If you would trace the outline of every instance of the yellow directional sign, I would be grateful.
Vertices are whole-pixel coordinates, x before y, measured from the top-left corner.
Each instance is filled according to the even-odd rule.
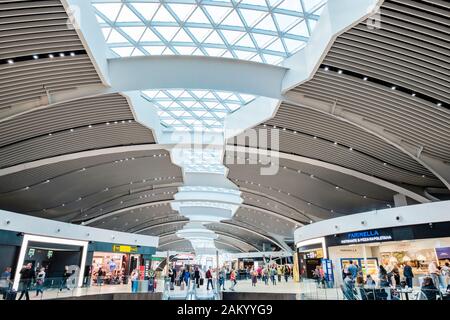
[[[137,253],[138,250],[136,246],[117,245],[116,245],[113,245],[113,252],[130,253]]]

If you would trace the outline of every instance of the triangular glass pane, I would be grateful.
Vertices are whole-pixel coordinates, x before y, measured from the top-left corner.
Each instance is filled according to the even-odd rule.
[[[204,54],[200,48],[197,49],[197,51],[196,49],[192,55],[199,56],[205,56],[205,52]]]
[[[195,5],[185,4],[170,4],[169,6],[174,13],[176,14],[179,19],[180,20],[184,22],[189,16],[196,7]]]
[[[234,50],[234,53],[237,55],[238,59],[244,60],[248,60],[254,53],[255,52],[251,52],[239,50]]]
[[[100,24],[107,23],[106,21],[97,14],[96,17],[98,23]]]
[[[172,111],[172,115],[173,114],[178,117],[181,117],[184,113],[185,115],[185,111]]]
[[[217,32],[215,31],[213,31],[204,41],[204,43],[219,44],[223,44],[223,42],[221,38]]]
[[[204,102],[205,105],[210,109],[211,109],[215,108],[218,104],[217,102]]]
[[[279,56],[264,54],[264,57],[267,63],[276,65],[277,64],[281,62],[284,58]]]
[[[279,9],[283,9],[298,12],[302,12],[301,2],[300,1],[302,0],[284,0],[281,4],[276,7]]]
[[[193,23],[211,24],[209,20],[200,7],[197,7],[197,8],[191,16],[189,17],[188,22]]]
[[[204,96],[209,92],[205,90],[190,90],[190,91],[194,96],[198,98],[202,98]]]
[[[211,31],[211,29],[205,28],[188,28],[189,31],[194,35],[195,39],[199,42],[203,42],[207,36],[208,36]]]
[[[307,44],[303,41],[296,40],[287,38],[283,38],[284,43],[285,43],[289,53],[292,53],[298,50],[306,45]]]
[[[163,108],[167,108],[171,106],[173,102],[174,101],[169,100],[171,101],[164,100],[166,101],[158,101],[158,105],[159,103]]]
[[[263,63],[263,61],[258,53],[257,55],[256,55],[250,59],[250,61],[259,62],[259,63]]]
[[[242,107],[241,106],[240,104],[227,103],[227,107],[232,111],[234,111]]]
[[[305,9],[306,12],[312,12],[310,11],[316,8],[321,4],[323,4],[327,1],[323,0],[303,0],[303,2]]]
[[[227,58],[234,58],[234,57],[230,51],[226,51],[222,56],[222,57]]]
[[[170,42],[179,29],[178,27],[155,27],[156,31],[161,34],[161,35],[166,41]]]
[[[216,96],[217,95],[219,96],[221,100],[225,100],[229,98],[232,94],[233,93],[228,92],[224,92],[218,91],[220,92],[216,92]]]
[[[254,48],[254,45],[252,40],[248,34],[247,34],[239,40],[235,45],[238,46]]]
[[[216,48],[204,48],[207,52],[209,56],[219,57],[223,55],[224,49]]]
[[[266,0],[243,0],[239,3],[244,4],[246,4],[259,6],[266,7],[267,9],[267,5],[265,1]]]
[[[255,99],[255,96],[251,95],[243,94],[239,94],[240,97],[247,103]]]
[[[116,43],[129,43],[129,41],[116,30],[114,28],[111,32],[109,37],[107,43],[111,44]]]
[[[161,22],[176,22],[176,21],[173,17],[167,10],[164,6],[161,6],[152,20],[152,21]]]
[[[192,98],[192,96],[188,93],[190,92],[184,91],[180,96],[180,98]]]
[[[172,97],[177,98],[184,92],[184,90],[180,90],[172,89],[171,90],[167,90],[167,93],[171,95]]]
[[[219,24],[223,19],[231,10],[231,8],[219,6],[213,6],[205,5],[207,6],[203,6],[206,10],[214,22],[214,23]]]
[[[263,18],[263,16],[267,14],[267,12],[265,12],[254,10],[244,9],[240,9],[240,12],[244,18],[247,26],[250,27],[252,27]]]
[[[145,56],[145,54],[139,49],[137,48],[133,51],[132,56]]]
[[[174,53],[169,47],[166,47],[166,51],[165,49],[162,54],[165,55],[175,55],[175,51]]]
[[[161,91],[159,91],[157,95],[154,97],[159,99],[164,98],[168,98],[168,97],[165,92]]]
[[[207,112],[203,111],[192,111],[197,117],[201,117],[207,114]]]
[[[257,29],[259,29],[273,31],[277,31],[277,29],[275,25],[271,16],[272,15],[269,15],[266,17],[259,23],[254,27]]]
[[[269,3],[271,7],[275,7],[283,0],[268,0]]]
[[[121,29],[133,40],[137,42],[139,41],[144,32],[146,28],[144,27],[122,27]]]
[[[125,4],[119,14],[118,18],[117,18],[116,22],[141,22],[141,21]]]
[[[150,55],[161,55],[165,48],[165,46],[147,46],[143,47]]]
[[[192,38],[186,33],[184,29],[181,28],[174,38],[171,40],[174,42],[189,42],[189,43],[193,42]]]
[[[143,91],[143,94],[147,96],[149,99],[153,99],[159,92],[159,90],[147,90]]]
[[[233,26],[238,27],[244,27],[242,21],[239,16],[234,9],[222,22],[221,25]]]
[[[287,32],[290,34],[295,34],[293,35],[308,37],[309,35],[307,27],[306,22],[304,19],[302,22],[298,24]]]
[[[195,105],[199,103],[196,101],[182,101],[181,104],[182,102],[182,106],[189,109],[189,108],[193,108],[194,106]]]
[[[121,57],[126,57],[130,56],[134,49],[134,47],[121,47],[117,48],[112,48],[113,51]]]
[[[159,42],[163,41],[150,29],[148,27],[141,39],[140,42]]]
[[[106,3],[104,4],[94,4],[94,7],[100,12],[108,19],[113,22],[115,21],[117,17],[122,6],[122,4],[120,3]]]
[[[216,98],[212,92],[208,92],[203,98],[204,99],[216,99]]]
[[[265,49],[273,51],[282,52],[284,53],[285,51],[283,44],[280,39],[278,39],[276,40],[268,46]]]
[[[259,48],[264,48],[267,44],[276,39],[276,38],[277,37],[268,35],[256,33],[252,33],[252,35],[254,38]]]
[[[196,47],[192,47],[180,46],[176,46],[175,49],[178,53],[178,54],[183,55],[192,55],[192,53],[198,48]]]
[[[159,6],[159,3],[132,3],[133,6],[139,13],[141,15],[148,21],[150,21],[153,17]]]
[[[220,31],[225,38],[227,42],[231,45],[232,45],[245,34],[245,32],[229,30],[220,30]]]
[[[295,16],[288,15],[275,13],[274,15],[279,27],[281,31],[283,31],[287,29],[293,25],[300,20],[300,18]]]

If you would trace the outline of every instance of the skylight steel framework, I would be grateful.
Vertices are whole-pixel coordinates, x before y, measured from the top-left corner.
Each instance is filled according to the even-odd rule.
[[[93,4],[107,44],[117,57],[152,55],[195,55],[225,57],[271,64],[278,64],[304,47],[313,31],[327,0],[192,0],[144,1],[132,0],[128,1],[92,0]]]
[[[220,91],[198,90],[148,90],[142,92],[143,97],[154,104],[159,110],[158,115],[163,126],[169,129],[184,131],[197,130],[219,132],[223,131],[224,120],[227,115],[237,110],[246,104],[254,100],[256,96]]]

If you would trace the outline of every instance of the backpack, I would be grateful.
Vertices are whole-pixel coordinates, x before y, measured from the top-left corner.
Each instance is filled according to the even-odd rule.
[[[206,273],[206,278],[213,278],[211,276],[211,272],[209,269]]]

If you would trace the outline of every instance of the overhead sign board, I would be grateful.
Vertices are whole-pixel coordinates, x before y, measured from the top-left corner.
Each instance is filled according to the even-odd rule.
[[[113,249],[112,250],[113,252],[128,253],[137,253],[138,251],[138,250],[137,246],[133,246],[119,245],[113,245]]]
[[[368,230],[366,231],[361,231],[348,233],[341,237],[340,242],[342,244],[352,244],[365,243],[374,242],[391,241],[393,240],[392,233],[388,230],[389,231],[383,230]]]

